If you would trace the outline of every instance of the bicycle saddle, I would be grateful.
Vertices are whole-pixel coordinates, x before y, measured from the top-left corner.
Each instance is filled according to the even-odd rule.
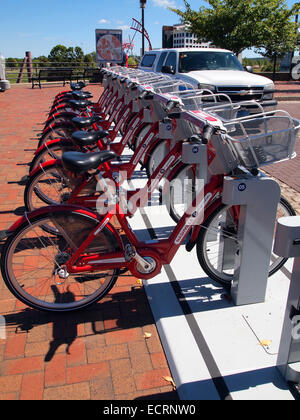
[[[72,92],[72,95],[74,99],[78,100],[82,100],[90,98],[94,97],[93,96],[90,92],[77,91],[73,91],[75,92]]]
[[[77,109],[84,109],[88,106],[93,105],[93,102],[89,101],[81,100],[69,100],[70,105]]]
[[[102,121],[102,120],[100,116],[93,116],[91,117],[76,117],[72,118],[72,121],[75,125],[77,127],[80,129],[89,127],[90,126],[95,123],[99,122],[100,124]]]
[[[63,153],[62,158],[63,163],[66,168],[73,172],[80,174],[93,169],[97,169],[100,165],[104,163],[112,160],[116,157],[116,153],[112,151],[104,151],[88,153],[84,153],[72,151]]]
[[[79,82],[75,83],[70,83],[70,86],[72,90],[80,90],[86,86],[87,85],[83,82]]]
[[[82,146],[93,144],[97,142],[100,139],[107,137],[110,134],[106,131],[102,130],[98,131],[92,131],[88,132],[84,131],[77,131],[73,133],[72,134],[72,138],[75,144]]]

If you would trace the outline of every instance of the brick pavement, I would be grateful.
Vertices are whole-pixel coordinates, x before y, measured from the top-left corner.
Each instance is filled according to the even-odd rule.
[[[292,101],[300,100],[300,82],[291,80],[292,81],[289,81],[275,82],[275,96],[278,101],[283,101],[287,100]]]
[[[118,279],[116,285],[107,297],[89,309],[76,314],[58,315],[51,315],[33,310],[16,301],[0,279],[0,315],[4,316],[6,324],[6,341],[0,336],[0,400],[12,399],[19,400],[63,400],[67,399],[96,400],[116,400],[123,399],[132,400],[137,398],[178,399],[177,394],[165,379],[170,373],[146,296],[142,287],[138,285],[135,278],[124,275]],[[41,127],[39,123],[44,120],[45,114],[55,94],[64,89],[59,85],[32,90],[29,85],[15,85],[0,96],[0,230],[6,230],[23,212],[23,194],[24,186],[20,181],[28,172],[27,163],[31,161],[36,142],[35,138]],[[88,88],[97,99],[100,93],[100,87],[95,85]],[[151,333],[150,339],[144,337],[144,333]]]

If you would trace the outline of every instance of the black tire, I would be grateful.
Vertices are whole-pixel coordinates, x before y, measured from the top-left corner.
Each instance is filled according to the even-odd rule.
[[[229,206],[221,205],[208,217],[203,224],[199,233],[197,241],[197,255],[199,263],[207,275],[213,280],[227,287],[231,285],[232,279],[233,266],[229,266],[226,268],[227,272],[218,270],[218,268],[213,266],[213,264],[217,259],[216,253],[213,250],[212,255],[213,262],[209,260],[208,253],[211,249],[207,246],[209,235],[216,235],[216,221],[221,214],[224,213]],[[230,224],[230,212],[225,213],[229,215],[227,220],[226,218],[226,225],[225,230],[220,230],[222,236],[224,236],[224,231],[227,238],[233,241],[232,245],[233,252],[238,253],[238,246],[236,238],[237,228],[233,220]],[[288,201],[283,197],[281,197],[278,209],[277,218],[284,216],[295,216],[296,212]],[[270,276],[277,272],[286,262],[287,258],[278,257],[273,254],[273,263],[271,259],[269,275]]]
[[[42,226],[52,220],[62,225],[65,217],[69,218],[73,224],[77,224],[79,235],[86,229],[86,236],[98,223],[95,219],[87,215],[72,212],[68,213],[58,210],[48,215],[46,214],[34,217],[29,221],[24,222],[7,240],[3,246],[1,258],[1,266],[2,276],[7,287],[16,298],[25,304],[35,309],[50,312],[69,312],[83,309],[95,303],[105,296],[115,284],[119,274],[119,270],[110,270],[106,272],[80,275],[76,274],[62,279],[54,268],[61,269],[64,262],[61,258],[68,259],[70,255],[69,247],[76,239],[73,233],[73,239],[67,242],[64,234],[46,236]],[[107,252],[113,252],[119,249],[114,236],[107,227],[95,239],[94,249],[90,249],[89,255],[99,252],[99,246],[103,255]],[[23,270],[18,269],[22,256],[22,251],[28,254],[28,250],[38,257],[37,267],[32,266],[34,259],[30,260],[30,265],[23,264]],[[41,236],[35,234],[41,228]],[[44,265],[40,268],[40,259]],[[28,267],[27,274],[22,274]],[[46,247],[50,248],[43,253]],[[27,238],[29,235],[30,242]]]
[[[170,215],[173,220],[177,223],[181,218],[184,212],[185,206],[184,204],[186,200],[185,195],[186,193],[190,198],[191,203],[195,197],[195,187],[193,167],[192,165],[182,165],[175,174],[172,179],[168,178],[169,183],[169,189],[168,193],[164,195],[164,200]],[[186,186],[182,181],[186,179],[190,180],[189,181]],[[175,190],[178,184],[179,189],[182,184],[182,188],[177,192]],[[182,197],[182,204],[180,201]]]
[[[53,205],[58,205],[62,203],[61,199],[63,194],[70,194],[71,188],[69,185],[68,176],[64,173],[64,169],[55,163],[45,168],[39,168],[33,175],[28,178],[24,191],[24,202],[27,213],[44,206]]]

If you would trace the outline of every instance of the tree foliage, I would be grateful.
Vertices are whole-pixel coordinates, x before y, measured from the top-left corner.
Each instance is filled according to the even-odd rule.
[[[256,46],[255,50],[273,61],[275,59],[283,56],[288,52],[294,51],[297,42],[298,34],[298,25],[291,20],[300,4],[296,4],[290,9],[287,8],[285,2],[282,0],[273,1],[268,0],[267,3],[269,13],[262,26],[261,27],[260,41]]]
[[[285,0],[208,0],[209,7],[202,6],[198,11],[192,10],[190,5],[187,0],[184,0],[185,6],[185,11],[172,8],[170,9],[181,17],[182,22],[190,26],[190,30],[198,36],[198,39],[207,42],[212,42],[215,46],[232,50],[237,55],[245,49],[255,47],[259,50],[274,51],[290,51],[295,45],[297,32],[295,23],[291,19],[300,4],[296,4],[289,9]]]
[[[67,48],[66,46],[59,44],[54,47],[53,47],[48,56],[49,61],[52,62],[58,63],[62,65],[68,64],[68,63],[72,64],[77,65],[84,62],[84,54],[81,48],[77,46],[75,47],[76,48],[72,47]]]

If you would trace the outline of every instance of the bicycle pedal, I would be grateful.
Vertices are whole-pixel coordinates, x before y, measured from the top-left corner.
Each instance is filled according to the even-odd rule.
[[[12,232],[10,232],[6,230],[2,230],[1,232],[0,230],[0,241],[1,241],[7,238],[11,235]]]

